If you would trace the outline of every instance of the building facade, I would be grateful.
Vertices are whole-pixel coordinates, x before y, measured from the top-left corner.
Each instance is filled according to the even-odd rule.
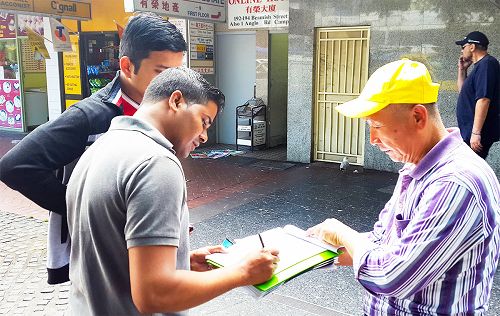
[[[339,129],[322,138],[324,131],[318,133],[318,125],[334,126],[335,120],[327,125],[321,116],[332,115],[317,105],[322,96],[320,90],[325,73],[316,68],[325,64],[333,69],[343,67],[354,75],[340,83],[355,86],[340,93],[345,97],[363,85],[366,75],[372,74],[381,65],[405,57],[424,62],[430,69],[434,81],[441,84],[438,105],[446,126],[457,126],[455,113],[458,94],[456,84],[458,59],[461,48],[453,43],[472,31],[478,30],[486,34],[490,39],[489,53],[499,59],[500,55],[500,4],[493,0],[464,1],[391,0],[367,1],[290,0],[288,87],[287,157],[289,161],[306,162],[317,159],[325,142],[339,143],[337,137],[348,141],[355,136],[347,135],[354,129]],[[363,152],[352,153],[351,157],[365,168],[392,171],[398,170],[401,166],[394,163],[383,153],[369,144],[369,133],[364,124],[356,135],[360,144],[357,148],[345,146],[336,151],[339,156],[352,150]],[[334,28],[331,33],[345,34],[354,27],[364,31],[365,40],[358,38],[351,40],[352,44],[334,44],[322,47],[326,37],[319,36],[325,28]],[[496,142],[490,151],[488,162],[500,176],[500,142]],[[349,63],[348,58],[338,57],[338,53],[349,55],[357,54],[358,47],[364,48],[359,53],[360,57]],[[336,69],[331,74],[332,79],[325,79],[327,84],[335,84]],[[341,58],[336,68],[334,58]],[[334,55],[331,62],[327,61],[330,55]],[[363,72],[362,67],[367,67],[368,73]],[[360,81],[356,86],[350,81]],[[366,54],[367,66],[362,55]],[[335,39],[344,40],[342,35]],[[330,109],[336,104],[331,102]]]

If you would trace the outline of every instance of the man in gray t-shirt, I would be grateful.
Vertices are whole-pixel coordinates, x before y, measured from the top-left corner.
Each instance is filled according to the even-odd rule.
[[[247,260],[236,266],[209,271],[204,256],[222,250],[218,245],[189,252],[187,196],[183,169],[177,157],[185,157],[200,144],[207,141],[207,130],[224,104],[224,96],[220,91],[206,82],[199,74],[184,68],[172,68],[164,71],[153,80],[146,91],[142,105],[133,117],[118,117],[113,120],[109,131],[84,153],[74,170],[67,189],[68,223],[72,240],[70,264],[70,277],[71,283],[70,314],[127,315],[161,312],[168,313],[179,312],[207,301],[235,287],[261,283],[270,278],[278,258],[275,249],[263,249],[249,255]]]

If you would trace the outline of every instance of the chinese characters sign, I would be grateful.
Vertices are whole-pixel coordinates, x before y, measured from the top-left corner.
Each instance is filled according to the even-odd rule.
[[[289,13],[289,0],[257,0],[253,1],[239,0],[228,0],[228,29],[248,29],[265,28],[269,29],[274,28],[284,28],[288,27]]]
[[[152,12],[163,15],[181,17],[196,20],[203,20],[217,22],[225,22],[225,4],[226,0],[125,0],[125,9],[127,12],[142,11]]]

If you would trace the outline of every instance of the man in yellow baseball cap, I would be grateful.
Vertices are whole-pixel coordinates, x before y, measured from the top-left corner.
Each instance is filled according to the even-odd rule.
[[[500,251],[500,187],[497,177],[487,163],[472,151],[463,141],[457,128],[445,129],[436,105],[439,85],[433,82],[426,67],[418,62],[404,59],[382,66],[372,75],[358,98],[337,107],[338,111],[347,116],[366,118],[370,131],[370,142],[388,155],[392,160],[405,163],[402,169],[392,197],[381,212],[372,232],[360,233],[337,220],[332,218],[307,230],[310,234],[336,246],[342,246],[346,249],[339,259],[339,265],[353,265],[355,277],[365,289],[364,315],[417,314],[447,315],[454,314],[483,314],[487,309]]]
[[[438,96],[439,84],[432,82],[431,77],[426,67],[421,63],[406,59],[402,59],[383,66],[375,71],[366,84],[360,96],[356,99],[336,107],[339,112],[349,117],[366,117],[381,110],[390,104],[413,104],[417,103],[424,104],[436,103]]]

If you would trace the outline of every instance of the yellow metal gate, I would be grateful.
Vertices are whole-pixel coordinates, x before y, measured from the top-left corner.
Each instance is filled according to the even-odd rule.
[[[362,90],[368,78],[369,42],[370,31],[368,27],[343,27],[341,28],[318,28],[316,34],[315,88],[314,131],[314,160],[319,161],[338,162],[342,161],[343,157],[347,157],[350,163],[362,165],[364,153],[365,131],[364,121],[360,119],[351,119],[342,115],[335,110],[335,106],[356,98]]]

